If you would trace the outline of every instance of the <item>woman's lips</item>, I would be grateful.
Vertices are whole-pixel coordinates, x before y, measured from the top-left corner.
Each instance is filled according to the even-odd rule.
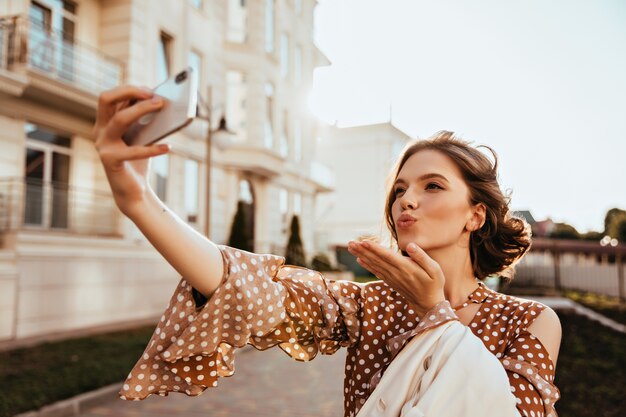
[[[416,221],[417,220],[399,220],[397,223],[398,227],[403,229],[411,227]]]

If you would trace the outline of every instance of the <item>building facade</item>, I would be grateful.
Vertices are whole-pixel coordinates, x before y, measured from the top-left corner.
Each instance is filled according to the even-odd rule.
[[[115,205],[96,151],[92,131],[99,92],[123,84],[154,86],[189,65],[198,70],[203,110],[214,129],[223,115],[236,137],[229,147],[207,146],[208,123],[200,119],[164,140],[173,146],[170,154],[151,159],[151,185],[162,200],[187,223],[216,242],[226,244],[238,201],[245,201],[253,228],[254,251],[282,254],[287,240],[287,226],[291,215],[300,214],[304,246],[310,253],[314,245],[315,196],[333,189],[333,178],[329,169],[314,159],[318,123],[307,110],[305,97],[311,87],[313,68],[329,63],[313,43],[314,0],[261,0],[175,1],[121,0],[4,0],[0,4],[0,343],[63,334],[75,330],[154,320],[159,314],[180,277]]]
[[[337,251],[338,261],[351,263],[350,268],[357,274],[364,272],[346,250],[348,241],[367,235],[385,237],[384,209],[387,187],[386,183],[394,165],[411,138],[388,121],[388,123],[339,128],[335,126],[328,128],[318,144],[318,158],[335,173],[336,183],[334,191],[320,196],[317,200],[316,217],[317,244],[319,248],[328,247],[333,248]]]

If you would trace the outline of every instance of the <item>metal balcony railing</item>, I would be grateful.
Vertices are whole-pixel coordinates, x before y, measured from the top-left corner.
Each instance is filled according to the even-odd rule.
[[[97,49],[73,40],[65,39],[61,34],[43,27],[24,16],[0,16],[0,69],[19,72],[25,69],[36,71],[54,79],[86,91],[97,94],[101,91],[119,85],[123,82],[123,65],[120,61],[106,55]]]
[[[78,187],[71,187],[66,184],[57,182],[45,182],[36,179],[12,178],[0,178],[0,233],[24,230],[55,231],[81,235],[100,236],[120,236],[118,224],[121,217],[112,197],[109,193],[102,192]]]

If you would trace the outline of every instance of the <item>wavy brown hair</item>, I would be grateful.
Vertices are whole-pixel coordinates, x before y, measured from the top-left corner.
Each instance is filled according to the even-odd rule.
[[[474,147],[470,143],[454,136],[453,132],[442,131],[427,139],[415,141],[407,146],[393,169],[385,207],[385,217],[387,226],[396,245],[398,240],[391,211],[395,198],[392,185],[406,161],[414,154],[423,150],[435,150],[451,158],[461,171],[464,180],[469,189],[469,202],[471,206],[482,202],[486,208],[486,217],[483,226],[470,234],[470,253],[473,271],[476,277],[481,280],[493,274],[497,274],[509,281],[513,278],[515,264],[521,259],[531,246],[531,228],[524,219],[512,216],[509,209],[510,193],[505,196],[500,189],[497,177],[498,157],[493,149],[485,145]],[[488,149],[494,156],[493,162],[477,149],[481,147]],[[403,250],[402,255],[409,256]]]

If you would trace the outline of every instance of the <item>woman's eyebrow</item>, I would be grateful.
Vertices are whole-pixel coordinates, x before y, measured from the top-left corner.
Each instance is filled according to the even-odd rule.
[[[444,176],[440,174],[436,173],[427,173],[417,178],[417,181],[422,181],[433,178],[439,178],[443,180],[449,184],[449,180]],[[394,181],[394,185],[398,183],[405,183],[406,185],[407,181],[405,179],[401,178],[397,178],[395,182]]]

